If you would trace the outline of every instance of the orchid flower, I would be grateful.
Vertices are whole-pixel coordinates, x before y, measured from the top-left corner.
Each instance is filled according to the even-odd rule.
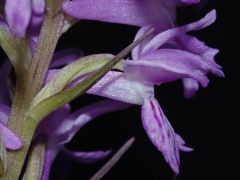
[[[70,157],[81,162],[90,163],[100,160],[104,158],[110,154],[111,150],[104,151],[100,151],[84,152],[80,151],[76,152],[72,152],[64,147],[64,144],[68,143],[79,130],[87,123],[101,115],[113,111],[124,109],[129,106],[124,103],[109,100],[95,103],[88,106],[80,109],[72,113],[70,111],[70,106],[66,105],[62,107],[53,113],[44,120],[39,126],[35,135],[36,138],[44,137],[46,139],[45,146],[46,147],[45,154],[43,170],[42,175],[42,180],[46,180],[48,179],[52,163],[60,150]]]
[[[205,74],[210,72],[220,77],[224,77],[224,74],[221,69],[221,66],[217,64],[214,60],[214,56],[218,53],[217,49],[210,48],[196,38],[192,36],[186,34],[186,32],[197,30],[204,28],[212,24],[216,19],[216,14],[215,9],[209,13],[202,19],[196,22],[180,27],[166,29],[166,27],[160,26],[154,26],[157,30],[156,34],[149,38],[143,43],[133,50],[132,54],[133,60],[141,60],[141,62],[133,61],[129,62],[126,66],[126,70],[131,69],[129,73],[128,72],[129,77],[140,79],[144,81],[147,78],[151,79],[152,83],[159,80],[156,80],[149,74],[147,69],[143,72],[139,73],[144,66],[147,66],[144,64],[150,63],[157,66],[159,65],[164,67],[155,68],[158,72],[160,69],[165,72],[167,70],[166,67],[170,68],[170,66],[176,68],[178,65],[178,68],[174,70],[175,73],[182,76],[184,84],[185,92],[185,96],[189,97],[193,96],[199,87],[198,82],[200,82],[204,88],[208,83],[208,79]],[[149,28],[153,26],[147,26],[140,29],[135,38],[137,38]],[[188,66],[192,66],[192,68],[201,68],[201,70],[192,72],[188,71]],[[171,79],[166,79],[167,81],[176,79],[172,75]],[[192,78],[185,78],[186,74]]]
[[[180,160],[179,151],[190,152],[192,148],[185,146],[185,142],[181,136],[175,132],[154,95],[154,86],[181,79],[184,86],[184,93],[186,97],[192,97],[199,88],[199,83],[203,87],[207,86],[209,82],[207,75],[209,72],[221,77],[225,77],[221,67],[215,62],[214,57],[219,51],[209,47],[195,37],[187,34],[188,32],[202,29],[212,24],[216,18],[215,9],[198,21],[180,27],[176,25],[176,9],[182,6],[196,4],[201,0],[60,0],[56,1],[40,0],[6,0],[4,4],[5,16],[0,16],[0,44],[11,62],[5,61],[0,69],[0,175],[5,179],[19,179],[27,156],[29,155],[23,177],[31,178],[31,173],[35,173],[34,178],[48,180],[52,164],[58,153],[61,152],[82,162],[93,162],[104,158],[112,151],[72,152],[64,147],[85,124],[106,113],[127,108],[129,104],[142,105],[141,113],[143,126],[150,140],[161,153],[175,174],[179,174]],[[140,28],[136,35],[134,42],[109,61],[114,56],[107,54],[87,56],[79,59],[82,55],[81,51],[74,49],[69,49],[54,53],[56,47],[60,37],[77,20],[93,20],[137,26]],[[109,98],[109,100],[94,103],[72,112],[69,102],[83,93],[87,93]],[[7,87],[11,81],[10,74],[12,65],[14,68],[16,83],[12,83],[13,87]],[[122,59],[132,50],[132,59],[117,63]],[[42,162],[36,163],[33,156],[43,158]],[[43,143],[43,149],[39,150],[37,145]],[[110,70],[115,66],[119,71]],[[37,149],[41,152],[43,156],[39,156]],[[31,145],[33,151],[28,151]],[[5,151],[7,149],[19,151]],[[6,161],[8,154],[10,154],[8,161]],[[39,167],[35,168],[37,163]]]
[[[203,18],[203,19],[185,26],[175,28],[166,30],[148,39],[133,50],[132,54],[133,60],[125,60],[124,73],[120,72],[110,72],[94,86],[88,91],[88,93],[97,95],[133,104],[138,104],[142,105],[142,117],[143,125],[150,139],[157,148],[158,150],[162,152],[165,159],[176,174],[178,174],[180,162],[179,157],[179,150],[186,151],[191,151],[192,149],[184,146],[184,142],[180,136],[176,134],[163,112],[160,106],[154,97],[153,86],[155,84],[160,84],[179,79],[187,78],[195,81],[201,83],[203,87],[206,87],[208,83],[207,73],[212,72],[217,75],[223,77],[224,75],[219,65],[214,62],[212,56],[203,56],[204,52],[213,49],[210,49],[201,43],[198,51],[203,53],[195,54],[191,53],[198,50],[196,46],[193,46],[190,52],[185,48],[181,47],[181,49],[173,48],[169,49],[170,46],[166,44],[171,40],[179,37],[189,37],[184,34],[188,31],[203,28],[215,21],[216,15],[215,11],[212,11]],[[145,31],[149,27],[143,27],[136,36],[138,36]],[[198,40],[194,39],[199,44]]]

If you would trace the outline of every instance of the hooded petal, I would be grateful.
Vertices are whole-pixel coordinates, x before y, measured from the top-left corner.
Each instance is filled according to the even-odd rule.
[[[0,122],[0,129],[2,136],[4,144],[7,149],[16,150],[22,147],[22,143],[21,139],[14,134],[9,128]]]
[[[5,8],[6,18],[9,25],[13,32],[19,37],[24,37],[25,35],[25,33],[29,24],[31,15],[31,1],[29,0],[6,0]]]
[[[173,129],[165,115],[164,115],[160,106],[157,101],[153,98],[148,98],[150,99],[145,99],[144,103],[142,107],[142,116],[143,126],[146,131],[147,134],[154,145],[156,146],[159,151],[161,151],[165,159],[175,173],[178,174],[179,172],[180,161],[179,154],[179,148],[177,140],[176,142],[176,137]]]
[[[176,7],[172,3],[172,7],[166,4],[165,0],[141,0],[143,1],[135,0],[92,0],[76,0],[72,1],[70,0],[65,0],[63,4],[63,10],[68,14],[78,19],[96,20],[101,21],[116,23],[126,24],[131,25],[142,26],[150,24],[155,24],[159,23],[164,24],[172,24],[175,20]]]
[[[100,80],[90,89],[87,92],[87,93],[96,95],[109,98],[115,100],[132,104],[143,104],[143,99],[144,99],[143,95],[147,93],[152,95],[153,91],[153,87],[151,86],[145,85],[141,83],[141,84],[137,82],[131,81],[125,78],[123,73],[114,71],[111,71],[107,74]],[[144,92],[146,93],[141,93]]]
[[[105,159],[108,155],[109,156],[112,151],[111,150],[103,151],[96,151],[86,152],[80,151],[74,152],[69,150],[65,148],[64,147],[64,152],[69,156],[75,160],[79,161],[77,162],[86,163],[93,163],[98,161],[101,160]]]
[[[125,74],[129,79],[136,80],[151,84],[158,84],[176,80],[178,79],[190,77],[200,82],[204,88],[208,83],[208,78],[204,75],[213,67],[209,67],[207,63],[206,63],[198,56],[185,51],[178,50],[174,49],[161,49],[152,53],[147,54],[143,57],[143,60],[135,61],[125,61],[124,70]]]
[[[70,141],[77,132],[87,123],[97,117],[102,115],[113,111],[125,109],[126,108],[130,106],[127,104],[115,101],[107,100],[105,101],[101,101],[90,105],[80,109],[66,117],[62,122],[56,129],[54,133],[52,132],[55,137],[54,138],[58,143],[59,144],[64,144]]]

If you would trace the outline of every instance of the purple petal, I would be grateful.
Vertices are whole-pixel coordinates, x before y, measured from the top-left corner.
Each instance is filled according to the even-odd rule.
[[[67,65],[83,56],[83,52],[79,49],[75,48],[69,48],[71,49],[66,49],[59,51],[54,54],[53,59],[50,65],[50,68],[56,68],[60,66],[64,66]]]
[[[204,88],[208,83],[208,79],[205,75],[210,69],[207,63],[204,62],[199,56],[183,51],[175,49],[161,49],[152,53],[147,54],[143,57],[143,60],[135,61],[125,61],[124,71],[128,78],[139,81],[152,84],[157,84],[177,80],[177,79],[190,77],[200,82]]]
[[[54,160],[55,159],[58,152],[58,149],[56,147],[48,146],[46,149],[45,153],[44,162],[42,174],[41,180],[48,180],[49,178],[49,176],[51,169],[52,164]]]
[[[167,6],[164,0],[144,0],[140,1],[136,0],[116,0],[112,1],[106,0],[75,0],[73,1],[69,0],[65,0],[63,4],[63,10],[68,14],[78,19],[96,20],[101,21],[126,24],[131,25],[142,26],[150,24],[159,24],[157,23],[166,24],[172,24],[175,20],[175,15],[176,11],[175,6]]]
[[[41,122],[37,128],[35,135],[35,137],[37,136],[41,136],[43,135],[48,137],[50,142],[51,138],[54,138],[53,134],[56,129],[65,119],[70,113],[71,111],[70,105],[68,104],[67,104],[63,106],[49,115],[42,121]]]
[[[26,30],[29,24],[31,15],[31,1],[29,0],[6,0],[5,8],[6,18],[9,25],[13,32],[19,37],[24,37],[25,35]]]
[[[150,139],[155,146],[156,146],[159,151],[161,151],[165,159],[168,163],[174,172],[177,174],[179,173],[180,160],[179,155],[179,149],[178,144],[175,138],[175,134],[173,129],[166,117],[163,113],[161,108],[157,101],[153,98],[149,98],[151,99],[145,99],[144,103],[142,107],[142,116],[143,126]]]
[[[213,10],[210,12],[203,18],[198,21],[192,23],[187,25],[171,29],[169,29],[165,31],[160,33],[151,40],[143,49],[141,53],[143,54],[148,52],[150,51],[154,51],[156,50],[168,41],[173,38],[185,33],[189,31],[198,30],[202,29],[212,24],[216,19],[216,12],[217,11]]]
[[[184,78],[183,81],[184,91],[184,95],[186,98],[190,98],[194,96],[198,90],[199,89],[199,85],[197,81],[193,79],[189,78]]]
[[[21,139],[14,134],[9,128],[0,122],[0,131],[2,135],[2,136],[5,146],[7,149],[16,150],[22,147],[22,143]]]
[[[106,75],[99,81],[90,89],[87,92],[87,93],[96,95],[119,101],[128,103],[133,104],[137,104],[139,105],[143,103],[144,94],[153,94],[153,87],[129,80],[124,77],[123,73],[111,71]]]
[[[127,104],[115,101],[107,100],[105,101],[101,101],[90,105],[84,108],[82,108],[73,113],[67,117],[62,122],[56,129],[54,133],[56,137],[55,138],[58,143],[63,144],[69,142],[78,131],[82,127],[87,123],[97,117],[110,112],[124,109],[130,106]]]
[[[211,72],[216,75],[222,77],[224,77],[224,74],[221,69],[221,66],[216,63],[214,59],[214,57],[219,51],[216,49],[211,48],[207,46],[196,38],[192,36],[190,36],[186,34],[183,34],[178,37],[178,38],[180,45],[180,47],[184,50],[190,51],[190,52],[198,55],[202,57],[203,60],[207,62],[210,66],[215,67],[211,69]]]
[[[75,160],[76,160],[82,163],[93,163],[104,159],[109,156],[112,151],[111,150],[103,151],[97,151],[85,152],[81,151],[75,152],[69,150],[65,148],[64,147],[64,152],[69,156]]]

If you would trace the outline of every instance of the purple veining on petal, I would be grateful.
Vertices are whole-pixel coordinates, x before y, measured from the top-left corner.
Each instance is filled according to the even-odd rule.
[[[179,164],[180,166],[179,157],[179,153],[178,144],[176,143],[175,136],[173,129],[165,116],[162,111],[158,103],[154,98],[149,98],[151,99],[145,99],[144,103],[142,107],[142,116],[143,126],[150,139],[157,148],[158,150],[162,152],[165,159],[176,174],[180,173],[179,172]]]

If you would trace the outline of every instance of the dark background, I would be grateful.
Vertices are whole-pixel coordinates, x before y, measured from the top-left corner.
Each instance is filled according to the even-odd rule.
[[[178,24],[184,24],[194,21],[202,17],[213,8],[217,9],[218,17],[217,22],[213,25],[203,30],[192,33],[212,47],[219,48],[220,52],[216,57],[217,62],[222,65],[226,75],[225,79],[218,78],[210,75],[211,82],[206,89],[201,88],[197,96],[187,101],[183,96],[181,82],[168,83],[156,88],[156,96],[169,120],[177,133],[181,134],[186,141],[187,145],[193,147],[194,151],[190,153],[181,153],[181,162],[180,175],[176,178],[180,180],[217,179],[238,179],[239,164],[237,158],[237,147],[239,143],[237,125],[237,121],[239,121],[238,110],[239,104],[237,100],[239,96],[238,92],[239,76],[237,71],[239,58],[238,53],[239,41],[237,41],[239,29],[237,26],[239,21],[237,6],[222,0],[211,0],[206,6],[201,9],[194,7],[188,7],[179,9],[178,14]],[[102,116],[84,127],[67,146],[73,150],[86,150],[112,149],[115,153],[130,137],[134,136],[136,140],[134,144],[119,162],[103,179],[108,180],[142,179],[147,180],[172,180],[173,174],[167,163],[164,161],[163,157],[152,144],[148,138],[142,127],[140,113],[141,109],[138,105],[123,111],[116,112]],[[130,43],[138,29],[135,27],[90,21],[82,21],[72,28],[61,39],[58,46],[58,50],[68,47],[78,47],[82,49],[86,55],[96,53],[109,53],[116,54]],[[95,164],[83,164],[71,161],[60,154],[54,164],[52,170],[51,179],[67,179],[71,180],[80,179],[88,179],[101,167],[105,164],[107,160],[101,161]],[[82,106],[101,99],[98,97],[84,95],[73,102],[74,107]]]
[[[238,103],[234,104],[237,100],[238,94],[237,88],[239,81],[237,71],[237,62],[240,59],[236,55],[238,43],[237,38],[237,17],[232,14],[237,12],[233,10],[233,4],[230,9],[228,2],[220,1],[210,1],[206,6],[201,9],[194,7],[180,8],[178,14],[178,24],[184,24],[194,21],[202,17],[213,8],[217,8],[218,18],[215,24],[203,30],[192,33],[212,47],[219,48],[220,52],[216,57],[217,62],[222,65],[226,75],[225,79],[218,78],[210,75],[211,82],[206,89],[201,89],[195,98],[187,100],[183,97],[181,82],[179,81],[162,85],[156,89],[156,96],[160,103],[164,111],[174,128],[186,141],[188,145],[194,148],[194,151],[190,153],[181,153],[181,165],[180,174],[177,179],[181,180],[212,179],[237,179],[238,171],[237,166],[237,152],[236,147],[239,143],[236,139],[238,132],[235,125],[238,120],[237,111]],[[112,149],[115,151],[129,138],[133,136],[136,137],[136,142],[119,162],[103,179],[106,180],[133,179],[166,180],[172,179],[173,174],[163,157],[152,144],[146,135],[142,127],[140,113],[140,107],[134,106],[127,110],[109,114],[101,117],[87,125],[76,135],[72,142],[67,145],[71,150],[85,150]],[[86,54],[101,53],[109,53],[116,54],[130,43],[137,31],[136,27],[96,22],[83,21],[78,24],[62,37],[58,48],[73,47],[80,47]],[[107,161],[102,161],[98,163],[90,165],[81,164],[76,162],[70,162],[61,155],[59,155],[53,167],[51,179],[87,179],[93,175]],[[84,96],[73,102],[74,106],[87,104],[93,101],[101,99],[91,96]]]

